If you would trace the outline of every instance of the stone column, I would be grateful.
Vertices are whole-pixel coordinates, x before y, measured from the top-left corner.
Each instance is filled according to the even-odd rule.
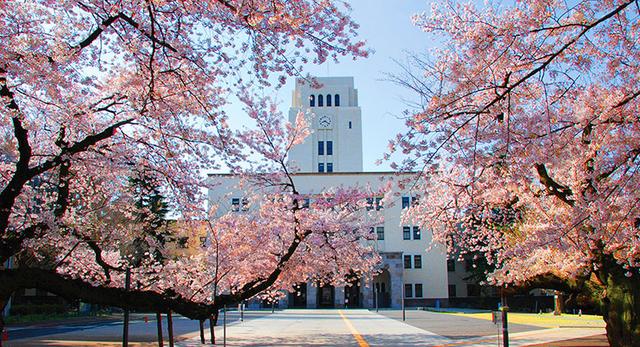
[[[394,252],[393,256],[390,253],[387,259],[389,265],[388,270],[390,275],[391,289],[390,287],[391,295],[391,307],[395,309],[400,309],[402,305],[403,289],[404,291],[403,275],[404,271],[402,257],[402,252]]]
[[[365,308],[375,308],[374,297],[374,290],[372,281],[367,281],[370,283],[366,283],[364,279],[361,282],[362,298],[363,302],[362,303],[362,307]]]
[[[313,284],[311,283],[307,283],[307,308],[317,308],[317,292],[318,288]]]

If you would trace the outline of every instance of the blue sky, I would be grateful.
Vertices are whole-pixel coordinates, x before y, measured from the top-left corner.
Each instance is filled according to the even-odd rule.
[[[411,23],[411,15],[422,12],[430,8],[429,2],[425,0],[352,0],[352,17],[360,26],[360,38],[366,40],[369,48],[375,51],[369,58],[356,60],[344,59],[337,64],[332,62],[319,66],[307,65],[307,72],[317,76],[354,76],[359,95],[359,103],[362,110],[363,132],[364,171],[389,170],[389,162],[379,166],[375,165],[376,160],[381,158],[387,147],[388,140],[404,129],[403,121],[398,118],[407,107],[405,99],[415,99],[413,94],[403,88],[385,80],[385,73],[393,73],[400,70],[393,59],[403,61],[407,52],[423,52],[430,48],[429,36]],[[276,95],[281,103],[281,110],[287,114],[290,103],[290,97],[293,86],[293,79]]]
[[[305,65],[305,72],[317,76],[353,76],[359,93],[359,103],[362,110],[363,126],[363,139],[364,171],[389,170],[389,163],[375,165],[376,160],[381,158],[387,147],[388,140],[404,129],[403,121],[397,118],[407,106],[405,99],[415,99],[413,94],[407,90],[388,81],[384,81],[385,73],[393,73],[400,70],[393,59],[401,61],[405,59],[407,52],[423,52],[431,48],[429,36],[411,24],[411,15],[423,12],[430,8],[429,0],[352,0],[352,17],[360,25],[359,38],[367,41],[367,46],[375,51],[369,58],[354,61],[350,58],[344,59],[337,64],[332,62],[321,65]],[[294,78],[290,78],[285,86],[273,95],[279,103],[281,112],[286,116],[291,103],[291,95],[294,84]],[[232,127],[236,121],[231,120]]]

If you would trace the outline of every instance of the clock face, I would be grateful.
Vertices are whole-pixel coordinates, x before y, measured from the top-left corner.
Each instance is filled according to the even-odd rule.
[[[320,127],[327,128],[331,125],[331,118],[327,116],[321,116],[319,119],[319,123]]]

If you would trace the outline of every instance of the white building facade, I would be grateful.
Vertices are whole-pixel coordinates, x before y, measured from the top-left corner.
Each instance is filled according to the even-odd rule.
[[[384,217],[384,223],[372,228],[378,237],[376,246],[382,258],[378,274],[368,284],[362,279],[355,279],[352,286],[335,288],[331,286],[319,287],[312,283],[301,284],[297,293],[292,293],[279,303],[279,307],[358,307],[371,308],[375,306],[401,308],[403,297],[407,306],[431,306],[448,298],[448,280],[446,254],[441,247],[431,245],[431,231],[401,221],[402,213],[415,199],[416,195],[409,191],[398,191],[397,200],[390,206],[383,206],[374,202],[373,208]],[[290,152],[289,165],[297,170],[293,177],[300,194],[314,195],[335,186],[346,186],[371,187],[375,192],[390,178],[402,178],[392,172],[363,172],[362,137],[362,117],[353,77],[316,78],[322,87],[316,89],[307,81],[297,79],[288,118],[293,122],[300,111],[309,117],[312,134]],[[219,214],[238,209],[244,195],[238,178],[232,175],[214,174],[209,177],[218,184],[209,190],[209,202],[218,206]]]

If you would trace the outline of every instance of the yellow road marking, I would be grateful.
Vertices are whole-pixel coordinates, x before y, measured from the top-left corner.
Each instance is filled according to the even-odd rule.
[[[359,347],[369,347],[369,345],[366,341],[343,313],[341,309],[338,312],[342,318],[352,334],[358,343]]]

